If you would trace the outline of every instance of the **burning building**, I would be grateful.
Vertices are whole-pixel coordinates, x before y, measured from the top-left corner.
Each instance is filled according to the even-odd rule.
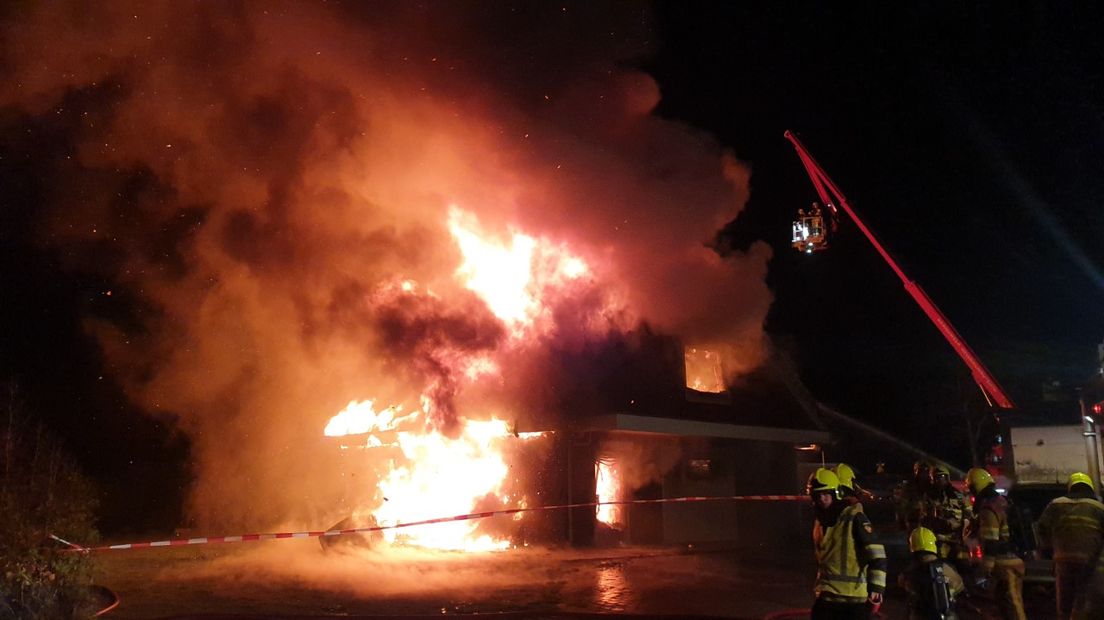
[[[678,372],[682,360],[674,341],[668,343],[669,379],[645,398],[629,397],[624,406],[593,416],[576,426],[562,448],[567,462],[569,503],[586,496],[591,488],[599,501],[654,500],[684,497],[718,497],[801,493],[809,458],[802,447],[831,440],[817,416],[815,403],[787,385],[788,379],[777,365],[768,364],[722,390],[703,392],[691,386],[700,385],[692,375],[698,353],[686,348],[685,375]],[[602,507],[595,512],[575,509],[568,522],[566,536],[576,544],[669,544],[708,543],[752,547],[787,547],[794,544],[793,532],[803,528],[802,506],[789,502],[757,503],[720,501],[681,503],[649,503]]]
[[[391,433],[401,412],[389,408],[375,413],[371,402],[354,402],[330,421],[326,433],[339,437],[342,451],[349,455],[392,449],[402,453],[409,464],[396,466],[393,458],[377,489],[361,487],[346,494],[361,498],[345,504],[354,512],[359,504],[381,506],[370,514],[374,523],[414,522],[432,515],[445,516],[502,509],[595,503],[599,505],[514,515],[507,523],[467,521],[387,532],[388,540],[445,549],[501,549],[521,543],[593,545],[706,543],[781,547],[793,542],[792,532],[802,527],[801,506],[793,503],[744,503],[729,501],[690,503],[627,503],[636,500],[800,493],[808,458],[802,447],[831,440],[815,413],[815,404],[787,386],[787,378],[779,367],[770,364],[742,378],[738,385],[703,393],[692,375],[701,354],[687,347],[681,357],[677,339],[649,334],[648,345],[634,350],[635,365],[627,363],[606,377],[602,403],[589,414],[549,426],[531,418],[468,423],[457,439]],[[379,459],[351,456],[359,462],[379,463]],[[356,467],[345,466],[341,475],[352,476]]]
[[[771,248],[764,242],[721,252],[717,232],[739,215],[749,196],[750,169],[702,131],[655,115],[660,85],[634,65],[652,40],[646,15],[633,5],[497,7],[467,13],[462,5],[341,5],[112,3],[89,8],[43,2],[20,11],[2,26],[4,122],[26,124],[27,149],[42,143],[40,241],[67,268],[103,285],[84,317],[84,327],[103,352],[104,372],[137,406],[190,438],[188,515],[200,530],[323,527],[355,513],[380,522],[602,498],[794,490],[792,446],[823,435],[779,389],[751,400],[768,357],[763,325],[772,298],[765,282]],[[528,516],[504,525],[495,519],[421,544],[496,547],[504,540],[569,540],[581,544],[609,536],[635,542],[694,540],[740,533],[744,508],[712,507],[735,515],[707,533],[697,508],[633,507]]]

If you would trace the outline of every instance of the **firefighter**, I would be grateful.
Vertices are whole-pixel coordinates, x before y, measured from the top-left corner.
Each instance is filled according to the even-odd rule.
[[[938,542],[937,551],[940,558],[956,564],[963,567],[969,558],[963,543],[964,526],[970,512],[964,495],[951,485],[949,468],[944,465],[932,465],[930,469],[930,484],[921,511],[920,524],[935,533]]]
[[[839,480],[835,473],[825,468],[818,468],[810,478],[807,489],[814,506],[815,519],[813,537],[818,569],[814,590],[816,598],[811,615],[812,620],[869,619],[881,604],[886,582],[886,556],[884,547],[874,542],[872,526],[860,506],[841,500],[839,496]]]
[[[838,463],[834,469],[834,472],[837,476],[839,483],[839,495],[841,499],[852,505],[857,505],[859,511],[863,511],[860,494],[865,493],[857,483],[854,470],[847,463]]]
[[[1004,620],[1026,620],[1022,592],[1025,567],[1023,560],[1016,555],[1012,547],[1007,519],[1007,500],[997,492],[995,483],[990,473],[982,468],[973,468],[967,474],[967,482],[974,499],[974,511],[976,515],[976,533],[980,543],[983,569],[995,587],[995,598]]]
[[[1086,473],[1076,472],[1069,477],[1066,496],[1055,499],[1046,507],[1038,523],[1040,550],[1053,552],[1056,583],[1056,603],[1059,618],[1066,619],[1071,617],[1075,602],[1082,593],[1092,572],[1093,564],[1104,543],[1104,505],[1097,499],[1093,482]]]
[[[899,484],[894,490],[895,508],[896,516],[899,528],[906,531],[910,531],[919,525],[919,519],[929,484],[929,465],[924,461],[916,461],[913,465],[912,478]]]
[[[955,598],[964,591],[965,587],[962,578],[952,565],[939,558],[937,554],[937,535],[928,528],[918,527],[911,532],[909,539],[909,547],[912,557],[909,566],[898,576],[898,583],[908,594],[909,620],[953,620],[957,618],[955,611]]]

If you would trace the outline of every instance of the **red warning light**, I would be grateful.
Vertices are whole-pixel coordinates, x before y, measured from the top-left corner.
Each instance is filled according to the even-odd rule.
[[[1098,415],[1104,412],[1104,401],[1093,404],[1091,409],[1093,413]]]

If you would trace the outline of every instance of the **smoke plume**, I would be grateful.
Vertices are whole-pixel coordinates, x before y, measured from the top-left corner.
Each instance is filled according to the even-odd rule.
[[[718,229],[737,215],[747,200],[749,171],[704,133],[652,114],[662,92],[652,77],[629,67],[648,52],[652,33],[646,12],[633,4],[573,3],[540,6],[488,3],[372,4],[115,2],[87,5],[56,2],[9,7],[3,21],[0,102],[10,114],[56,123],[68,145],[44,175],[51,190],[43,209],[41,238],[74,268],[103,274],[122,319],[87,319],[115,376],[143,409],[174,414],[191,438],[197,479],[190,507],[201,524],[229,526],[328,522],[322,507],[338,492],[334,449],[319,437],[327,419],[354,398],[400,404],[428,394],[430,425],[454,433],[457,415],[478,415],[476,401],[508,403],[539,380],[541,355],[526,355],[541,343],[576,352],[644,322],[660,331],[728,350],[727,369],[738,374],[757,365],[770,296],[764,281],[769,250],[765,244],[722,258],[709,247]],[[590,268],[580,284],[560,287],[535,320],[548,324],[525,347],[477,293],[456,278],[464,257],[449,226],[458,211],[485,237],[506,243],[517,233],[576,256]],[[517,360],[495,383],[473,387],[483,358]]]

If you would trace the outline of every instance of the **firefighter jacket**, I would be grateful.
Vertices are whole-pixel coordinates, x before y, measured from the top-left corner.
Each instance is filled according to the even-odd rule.
[[[966,499],[962,494],[952,487],[948,486],[944,489],[932,488],[926,498],[921,509],[920,525],[932,530],[936,535],[941,547],[947,545],[961,546],[965,520],[969,517],[969,511]],[[946,553],[941,549],[941,556]]]
[[[932,488],[925,497],[921,511],[920,524],[932,531],[940,549],[940,557],[956,559],[963,546],[963,533],[966,520],[969,515],[965,497],[953,487],[942,489]]]
[[[830,601],[853,603],[866,602],[870,592],[883,593],[886,585],[886,554],[883,545],[875,543],[872,527],[860,504],[849,504],[840,500],[826,518],[818,515],[813,532],[818,568],[815,590],[817,597]]]
[[[1038,531],[1041,549],[1053,549],[1053,557],[1056,562],[1073,562],[1081,564],[1087,564],[1095,559],[1104,544],[1104,505],[1089,493],[1071,493],[1070,496],[1057,498],[1050,503],[1042,514],[1038,523]]]
[[[995,566],[999,567],[1017,565],[1022,569],[1023,561],[1016,555],[1011,542],[1007,516],[1007,499],[996,493],[992,486],[976,497],[974,509],[977,516],[977,535],[980,543],[984,569],[991,572]]]

